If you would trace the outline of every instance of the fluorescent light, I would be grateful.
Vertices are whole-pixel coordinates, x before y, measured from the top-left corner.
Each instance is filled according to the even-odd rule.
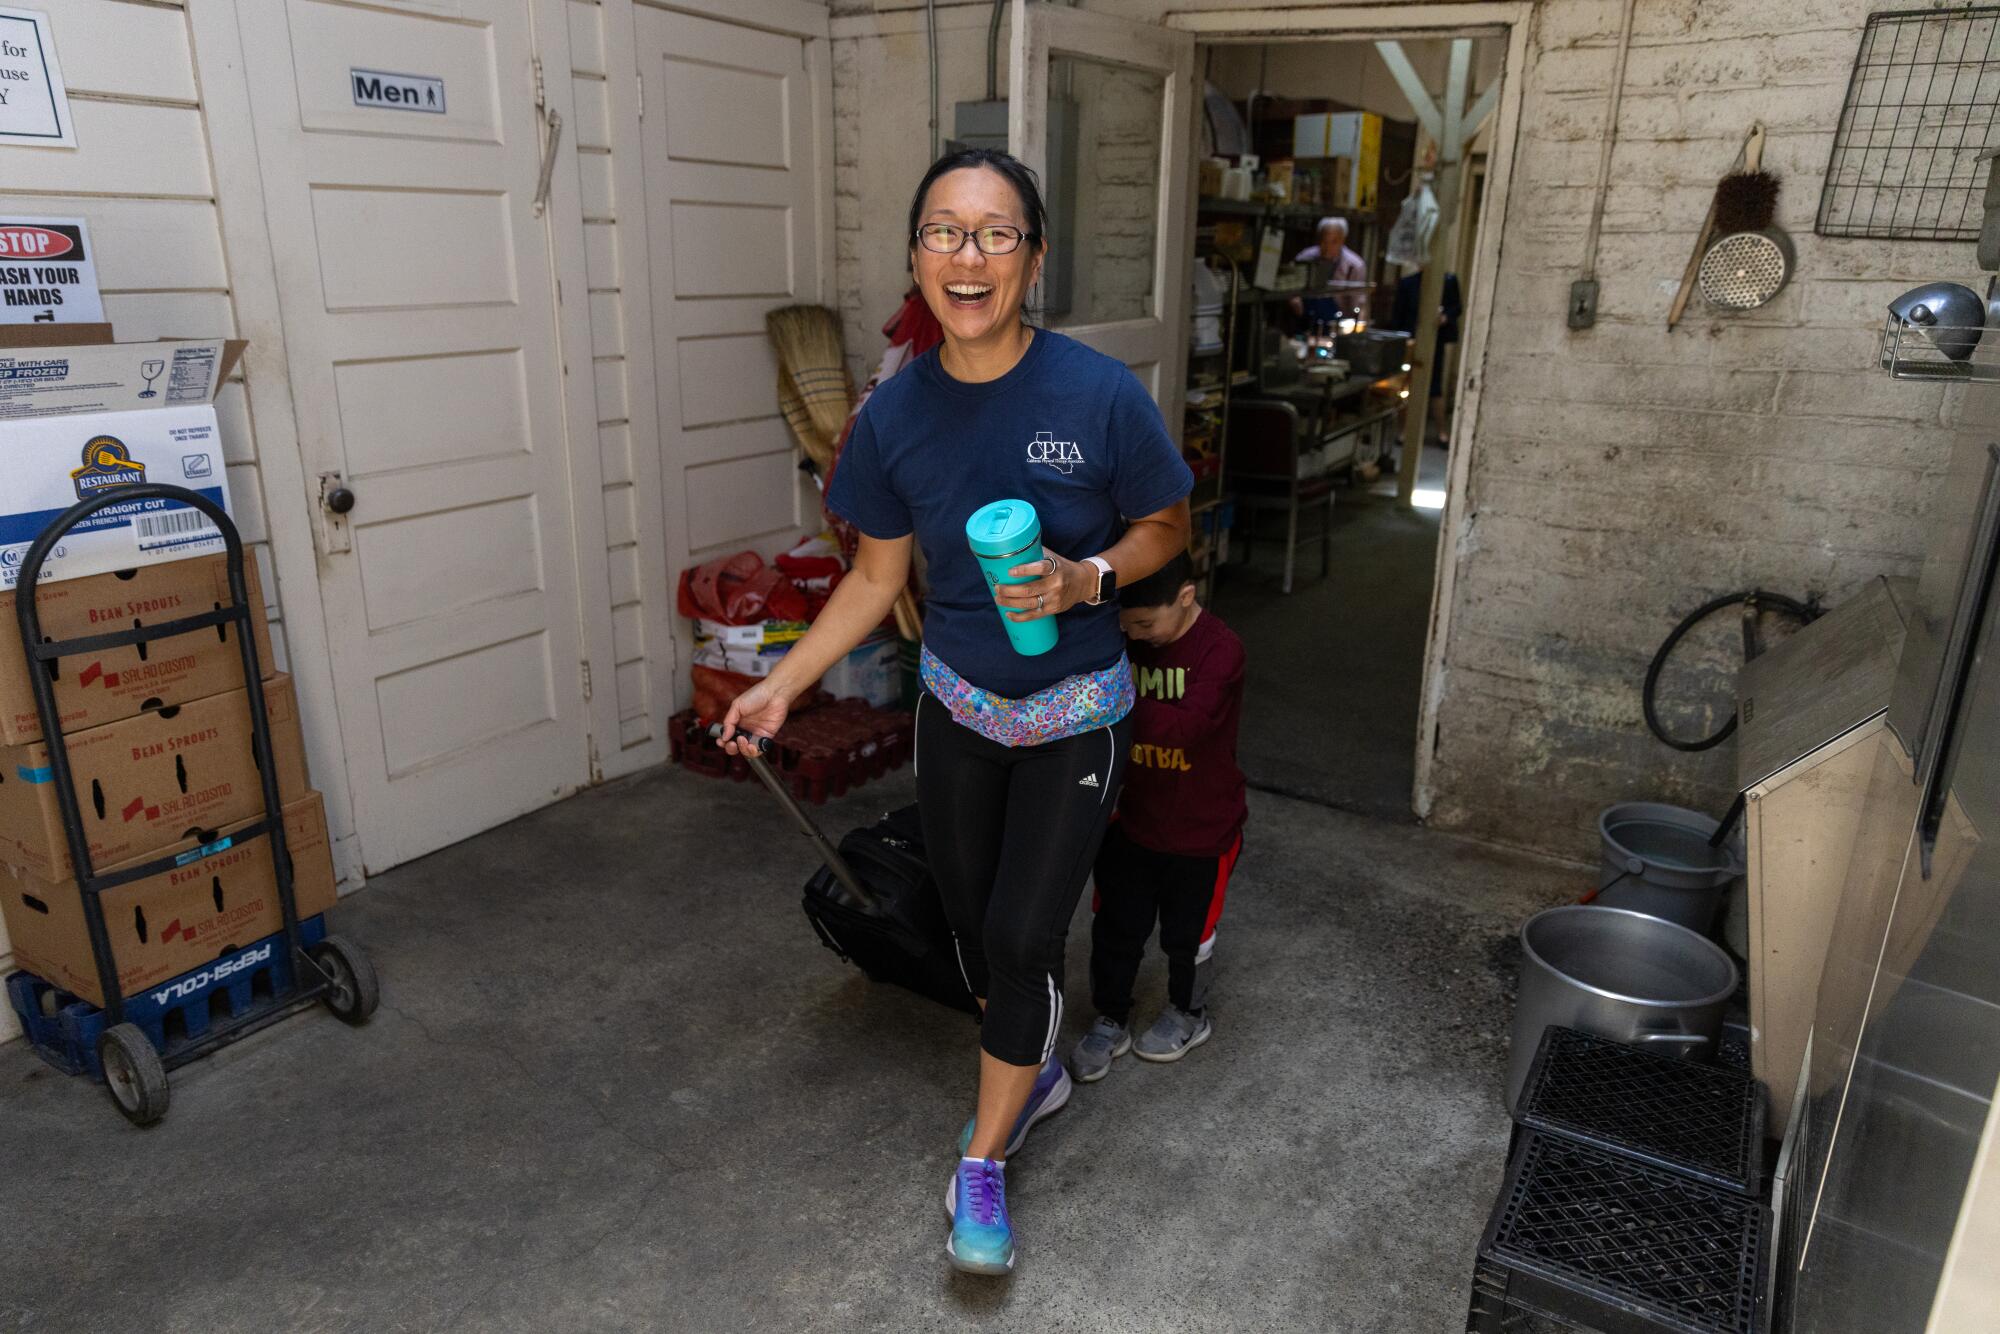
[[[1401,364],[1401,372],[1408,372],[1412,369],[1411,364],[1406,362]]]
[[[1400,390],[1399,397],[1402,399],[1407,399],[1410,395],[1409,389]]]
[[[1430,510],[1441,510],[1446,505],[1446,492],[1441,489],[1427,489],[1419,488],[1412,492],[1412,504],[1414,508]]]

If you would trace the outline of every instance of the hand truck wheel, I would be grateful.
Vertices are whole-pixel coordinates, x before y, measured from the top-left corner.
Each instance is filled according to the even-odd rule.
[[[123,1022],[108,1029],[99,1037],[98,1054],[103,1068],[107,1091],[120,1112],[134,1124],[143,1127],[153,1125],[165,1116],[170,1104],[170,1091],[166,1069],[151,1042],[136,1025]]]
[[[330,935],[309,950],[309,954],[326,975],[328,990],[323,999],[327,1007],[337,1018],[351,1025],[359,1025],[370,1017],[379,1004],[379,981],[371,962],[354,944],[337,935]]]

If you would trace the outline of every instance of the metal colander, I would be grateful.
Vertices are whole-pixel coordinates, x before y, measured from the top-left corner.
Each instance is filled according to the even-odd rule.
[[[1780,233],[1758,231],[1733,233],[1718,239],[1705,253],[1699,270],[1698,283],[1705,300],[1720,308],[1740,311],[1754,309],[1772,300],[1790,279],[1793,263],[1791,248]]]

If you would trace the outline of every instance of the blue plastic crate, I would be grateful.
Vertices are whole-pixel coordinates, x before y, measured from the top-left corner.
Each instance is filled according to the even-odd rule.
[[[125,1020],[138,1026],[165,1058],[181,1046],[203,1036],[216,1020],[241,1016],[294,990],[293,966],[282,931],[258,940],[209,963],[125,998]],[[7,997],[35,1051],[51,1065],[67,1074],[86,1074],[101,1083],[103,1075],[97,1052],[98,1040],[107,1023],[103,1010],[27,972],[16,972],[5,978]],[[300,921],[301,943],[309,948],[327,936],[323,916],[314,916]]]

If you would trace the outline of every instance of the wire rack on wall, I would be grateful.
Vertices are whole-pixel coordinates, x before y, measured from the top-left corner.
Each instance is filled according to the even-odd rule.
[[[2000,6],[1945,10],[1900,11],[1871,14],[1866,23],[1826,173],[1815,229],[1822,236],[1896,239],[1977,240],[1987,171],[1978,154],[1992,146],[2000,107]]]

